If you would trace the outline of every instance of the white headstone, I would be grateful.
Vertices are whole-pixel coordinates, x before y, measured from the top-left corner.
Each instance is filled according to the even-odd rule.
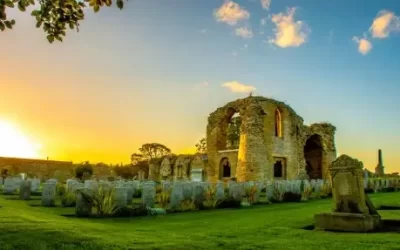
[[[53,182],[47,182],[43,184],[42,199],[42,205],[47,207],[50,206],[54,206],[55,202],[56,190],[56,184]]]

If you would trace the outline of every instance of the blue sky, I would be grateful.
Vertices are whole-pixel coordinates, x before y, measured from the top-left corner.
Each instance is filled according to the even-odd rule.
[[[124,162],[129,159],[129,154],[145,142],[156,141],[168,145],[175,151],[189,149],[204,134],[208,114],[227,102],[249,94],[235,93],[221,86],[228,81],[255,88],[255,94],[271,97],[287,102],[308,122],[328,121],[337,126],[337,146],[339,153],[345,153],[363,160],[368,168],[373,169],[377,161],[377,148],[383,149],[385,163],[390,171],[400,171],[400,159],[396,154],[400,137],[396,130],[399,122],[400,66],[400,27],[394,27],[399,23],[400,7],[397,0],[368,1],[272,0],[269,9],[262,8],[260,0],[238,0],[231,3],[220,0],[138,0],[127,2],[125,9],[121,11],[116,8],[103,9],[95,15],[88,9],[79,33],[70,31],[62,44],[48,44],[42,31],[34,28],[34,18],[14,11],[9,14],[17,19],[16,29],[1,34],[0,43],[5,52],[8,64],[0,68],[0,74],[9,76],[2,84],[9,90],[0,94],[4,104],[0,110],[0,116],[13,117],[48,147],[47,153],[62,141],[63,147],[52,153],[54,157],[78,159],[104,157],[104,161]],[[237,10],[246,12],[249,18],[228,22],[238,16],[226,14],[220,22],[215,13],[225,5],[234,3]],[[277,38],[277,26],[282,20],[291,21],[286,25],[297,25],[298,33],[288,33],[292,38]],[[385,13],[391,29],[385,29],[385,21],[370,31],[373,21]],[[238,27],[253,31],[253,36],[246,39],[235,34]],[[22,91],[29,97],[21,103],[9,97]],[[295,44],[302,32],[304,40],[295,46],[280,47],[279,41]],[[355,35],[364,45],[361,54]],[[19,74],[19,65],[24,65],[26,74]],[[59,135],[67,129],[69,137],[65,138]],[[121,146],[115,151],[114,142]],[[60,156],[59,151],[70,152]]]

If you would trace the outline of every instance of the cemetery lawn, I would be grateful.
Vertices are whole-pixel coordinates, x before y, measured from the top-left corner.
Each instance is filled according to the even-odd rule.
[[[62,216],[74,214],[74,208],[47,208],[31,205],[40,204],[40,197],[32,197],[37,200],[25,201],[13,200],[13,196],[0,196],[0,249],[24,250],[31,249],[37,250],[46,249],[91,249],[95,250],[106,249],[279,249],[341,249],[400,249],[400,238],[398,233],[384,233],[362,234],[319,232],[304,230],[300,228],[313,224],[313,217],[315,213],[327,212],[331,211],[331,200],[313,200],[307,202],[263,205],[239,209],[228,209],[175,214],[156,217],[125,218],[111,219],[81,219]],[[400,193],[382,193],[369,195],[375,205],[400,205]],[[384,219],[400,219],[400,210],[395,211],[379,211]]]

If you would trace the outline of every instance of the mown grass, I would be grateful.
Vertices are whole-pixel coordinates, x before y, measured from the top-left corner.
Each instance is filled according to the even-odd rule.
[[[194,212],[153,217],[106,219],[81,219],[62,216],[74,214],[74,208],[47,208],[36,206],[30,206],[40,204],[40,200],[23,201],[15,200],[8,196],[0,196],[0,249],[33,249],[37,250],[46,249],[200,249],[339,249],[400,249],[400,238],[398,233],[385,233],[363,234],[308,231],[301,228],[313,223],[313,214],[330,211],[332,206],[330,199],[297,203],[275,204],[258,206],[242,209],[230,209]],[[382,193],[370,195],[371,199],[376,205],[400,205],[400,193]],[[400,219],[400,211],[379,211],[384,219]]]

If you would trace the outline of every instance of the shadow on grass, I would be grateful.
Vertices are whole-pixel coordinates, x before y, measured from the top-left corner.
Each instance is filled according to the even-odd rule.
[[[367,232],[358,232],[361,233],[365,234],[378,233],[387,233],[392,232],[400,233],[400,220],[382,220],[382,222],[381,227],[373,231]],[[302,229],[312,231],[316,230],[315,229],[315,225],[313,223],[312,225],[308,225],[300,229]],[[324,230],[328,232],[347,233],[356,233],[354,232],[348,232],[332,230]]]
[[[23,200],[18,197],[9,197],[11,196],[3,198],[6,200],[21,200],[21,201]],[[41,200],[41,197],[32,197],[30,198],[22,201],[28,201],[37,200]]]
[[[400,206],[390,205],[382,205],[378,207],[377,210],[400,210]]]

